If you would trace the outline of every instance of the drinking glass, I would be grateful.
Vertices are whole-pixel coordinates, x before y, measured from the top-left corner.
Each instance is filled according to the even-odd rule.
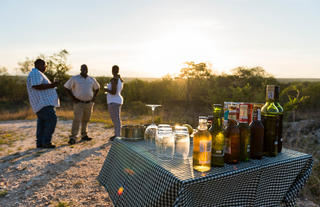
[[[174,131],[175,147],[175,157],[177,158],[184,159],[184,160],[188,158],[190,147],[190,139],[189,135],[188,128],[184,126],[176,126]]]
[[[172,130],[172,128],[168,125],[160,125],[158,128],[155,139],[156,148],[157,156],[162,160],[172,160],[174,155],[174,136]]]
[[[145,131],[144,136],[146,143],[149,147],[154,148],[156,133],[158,128],[156,124],[154,122],[154,114],[155,108],[161,106],[161,105],[152,104],[148,104],[145,106],[151,107],[152,111],[152,124],[151,124],[147,127]]]

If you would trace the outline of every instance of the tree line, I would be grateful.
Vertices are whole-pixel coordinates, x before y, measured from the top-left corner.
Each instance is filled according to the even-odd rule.
[[[290,114],[295,114],[299,111],[304,112],[309,112],[316,111],[320,106],[320,82],[291,82],[281,83],[261,67],[255,67],[251,68],[243,67],[238,67],[232,70],[232,74],[214,74],[206,63],[196,63],[191,61],[185,63],[185,67],[180,70],[180,74],[176,77],[168,75],[154,81],[146,81],[139,79],[135,79],[125,83],[122,93],[124,100],[123,110],[135,116],[147,114],[151,111],[144,104],[161,104],[162,106],[160,111],[162,119],[176,121],[192,123],[196,122],[199,115],[208,115],[212,113],[212,104],[218,103],[223,104],[224,101],[265,103],[265,87],[269,84],[275,84],[281,87],[280,102]],[[0,67],[0,110],[9,110],[18,107],[29,107],[26,85],[26,77],[7,75],[5,67]],[[65,49],[58,53],[48,56],[41,55],[37,57],[45,60],[47,64],[46,76],[50,79],[56,78],[60,81],[57,91],[63,107],[71,104],[69,97],[63,87],[63,85],[71,76],[67,74],[71,67],[67,62],[67,57],[69,53]],[[25,61],[18,63],[20,70],[27,74],[33,66],[34,59],[26,58]],[[102,89],[99,93],[96,100],[96,104],[106,106],[106,97]],[[109,82],[111,77],[95,77],[102,87]]]

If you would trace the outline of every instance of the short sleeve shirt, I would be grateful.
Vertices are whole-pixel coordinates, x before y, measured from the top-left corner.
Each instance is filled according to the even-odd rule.
[[[49,79],[42,72],[35,68],[33,68],[30,72],[27,78],[27,88],[30,104],[32,108],[35,113],[41,110],[43,107],[48,106],[53,106],[58,107],[59,105],[59,101],[56,89],[52,88],[43,90],[38,90],[32,87],[32,86],[44,84],[49,84],[51,83]]]
[[[100,86],[96,79],[92,77],[88,76],[85,78],[80,75],[78,75],[71,77],[64,85],[64,87],[72,91],[73,95],[78,99],[82,101],[89,101],[93,98],[94,92],[94,91],[99,89],[101,87]]]

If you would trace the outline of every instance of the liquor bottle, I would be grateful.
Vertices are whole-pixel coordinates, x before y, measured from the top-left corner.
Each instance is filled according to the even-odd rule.
[[[199,116],[199,122],[198,131],[194,134],[193,141],[193,168],[198,171],[202,172],[209,171],[211,168],[211,157],[212,141],[212,137],[210,133],[207,129],[207,117],[203,116]]]
[[[248,122],[248,116],[249,104],[244,103],[240,103],[239,106],[239,121],[240,139],[240,161],[249,161],[250,157],[250,128]]]
[[[250,157],[254,159],[261,159],[263,155],[263,151],[264,133],[264,127],[261,121],[261,112],[259,108],[255,106],[254,105],[253,114],[253,120],[250,124],[250,132],[251,137],[250,142]]]
[[[213,119],[213,123],[209,130],[212,136],[212,153],[211,166],[215,166],[220,167],[224,166],[224,149],[225,137],[223,127],[222,118],[223,114],[222,105],[220,104],[214,104]]]
[[[273,85],[267,85],[266,90],[266,102],[264,106],[262,107],[261,112],[262,118],[262,122],[264,126],[264,154],[267,156],[276,156],[278,152],[278,142],[277,129],[279,118],[279,111],[274,102],[274,96],[275,86]]]
[[[283,127],[283,115],[284,111],[282,106],[280,105],[279,100],[280,88],[279,86],[275,86],[275,104],[279,111],[279,118],[277,134],[278,138],[278,152],[279,154],[282,150],[282,145],[283,139],[282,135],[283,135],[282,131]]]
[[[234,163],[238,163],[240,154],[240,132],[237,121],[236,120],[236,107],[231,107],[229,107],[228,121],[228,125],[225,134],[225,154],[224,159],[226,163],[230,163],[230,164]]]
[[[207,122],[207,129],[209,130],[211,127],[213,123],[213,116],[212,115],[208,115]]]

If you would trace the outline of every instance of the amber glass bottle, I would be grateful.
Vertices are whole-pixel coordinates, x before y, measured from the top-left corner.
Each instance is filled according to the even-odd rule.
[[[280,88],[279,86],[275,86],[275,104],[279,111],[279,119],[277,129],[277,133],[278,139],[277,137],[278,143],[278,152],[279,154],[282,150],[282,146],[283,138],[282,134],[283,124],[283,115],[284,111],[282,106],[280,105],[279,100]]]
[[[194,134],[193,143],[193,168],[198,171],[202,172],[209,171],[211,168],[211,157],[212,141],[212,137],[210,133],[207,129],[207,117],[203,116],[199,116],[199,122],[198,131]]]
[[[222,118],[223,114],[222,105],[218,104],[214,104],[213,107],[213,123],[209,130],[212,136],[212,154],[211,165],[214,166],[220,167],[224,166],[224,149],[225,137],[223,127]]]
[[[239,106],[239,121],[240,139],[240,161],[249,161],[250,157],[250,128],[248,122],[248,116],[249,104],[244,103],[240,103]]]
[[[267,85],[266,92],[266,102],[264,106],[262,107],[261,112],[262,118],[262,122],[264,126],[264,154],[267,156],[276,156],[278,152],[278,138],[277,133],[279,117],[279,111],[274,102],[274,96],[275,86],[273,85]]]
[[[251,139],[250,140],[250,157],[253,159],[261,159],[263,155],[263,151],[264,133],[264,127],[261,121],[261,113],[259,108],[255,108],[254,106],[253,113],[253,120],[250,124]]]
[[[240,154],[240,132],[237,121],[235,120],[236,118],[236,108],[231,108],[229,107],[228,121],[228,125],[225,134],[225,154],[224,158],[226,163],[230,163],[230,164],[234,163],[238,163]]]

